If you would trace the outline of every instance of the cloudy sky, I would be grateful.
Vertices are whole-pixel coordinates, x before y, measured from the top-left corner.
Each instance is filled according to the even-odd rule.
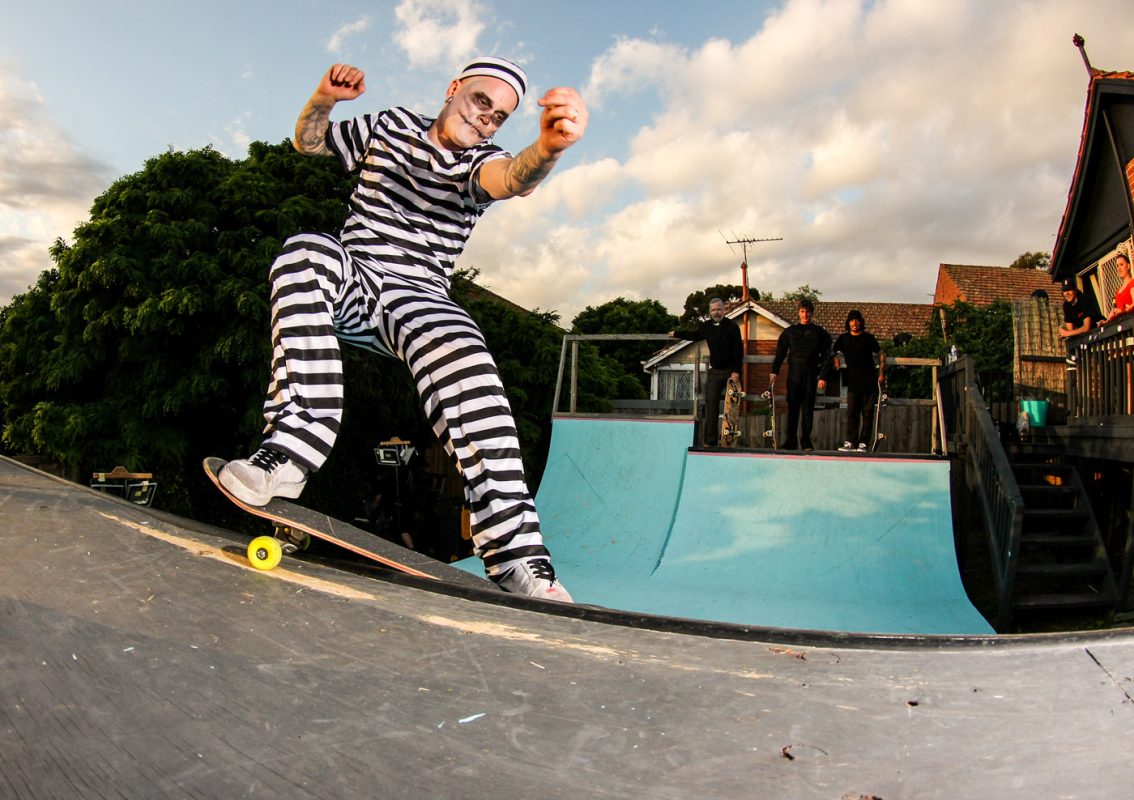
[[[555,85],[577,86],[591,108],[591,129],[534,196],[499,204],[481,221],[463,258],[492,289],[526,306],[558,311],[568,321],[582,308],[616,298],[654,298],[678,313],[687,293],[718,282],[739,282],[740,248],[725,239],[783,239],[751,246],[751,284],[777,294],[808,283],[829,300],[929,302],[939,263],[1008,264],[1023,251],[1050,250],[1063,211],[1082,125],[1087,76],[1071,35],[1083,34],[1092,63],[1102,69],[1134,70],[1134,15],[1127,0],[890,0],[704,0],[698,4],[673,0],[387,0],[342,4],[313,0],[157,2],[150,0],[62,0],[48,5],[0,0],[0,305],[27,288],[50,263],[46,248],[87,216],[91,201],[117,178],[140,170],[146,159],[166,151],[211,147],[239,159],[253,140],[277,142],[290,136],[297,113],[330,63],[349,62],[367,71],[367,95],[336,110],[336,118],[398,104],[435,114],[449,77],[474,54],[497,54],[524,63],[534,87],[523,108],[498,135],[496,142],[517,151],[535,137],[535,96]]]

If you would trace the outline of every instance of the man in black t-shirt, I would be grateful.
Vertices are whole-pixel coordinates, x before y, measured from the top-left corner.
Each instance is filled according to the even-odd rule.
[[[845,368],[847,394],[846,437],[840,451],[850,451],[867,452],[868,440],[877,433],[872,431],[874,410],[879,397],[879,389],[884,379],[885,354],[876,338],[866,330],[864,317],[858,309],[852,309],[848,314],[845,324],[845,332],[839,336],[834,345],[834,351],[842,354],[840,367]],[[879,368],[874,367],[874,353],[879,353]]]
[[[1092,296],[1080,293],[1074,279],[1063,280],[1061,291],[1064,299],[1063,308],[1063,317],[1064,323],[1057,333],[1066,341],[1089,331],[1103,318]],[[1071,364],[1075,365],[1075,348],[1068,342],[1070,358],[1068,359]]]
[[[814,306],[807,298],[798,301],[798,323],[787,327],[779,337],[770,375],[771,381],[775,380],[785,360],[789,366],[786,395],[788,406],[788,432],[781,449],[790,450],[802,446],[803,450],[814,450],[811,438],[816,393],[826,389],[826,373],[829,367],[831,344],[831,337],[823,328],[811,322]],[[800,437],[797,441],[797,429],[801,424]]]

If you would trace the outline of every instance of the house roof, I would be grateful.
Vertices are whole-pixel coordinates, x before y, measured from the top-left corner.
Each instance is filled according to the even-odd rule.
[[[1134,73],[1105,71],[1091,68],[1078,155],[1065,208],[1052,252],[1050,271],[1059,280],[1073,276],[1095,262],[1119,242],[1131,235],[1130,176],[1114,160],[1115,147],[1111,141],[1103,115],[1108,119],[1120,153],[1134,153]]]
[[[933,312],[933,304],[913,304],[874,302],[816,301],[813,322],[824,328],[835,338],[844,331],[847,314],[853,309],[858,309],[865,319],[866,329],[882,342],[891,340],[901,332],[917,336],[925,334]],[[783,320],[793,324],[798,318],[797,301],[761,301],[756,304],[765,308]]]
[[[870,302],[820,301],[815,304],[814,323],[821,326],[835,338],[845,330],[845,320],[850,310],[857,309],[863,314],[868,329],[883,344],[902,332],[917,336],[925,334],[934,308],[933,304],[913,304]],[[738,302],[727,307],[726,316],[734,320],[742,316],[746,310],[750,310],[785,328],[798,320],[797,301],[750,301]],[[685,347],[692,346],[692,342],[678,341],[654,354],[643,366],[648,370]]]
[[[940,264],[934,298],[935,303],[951,304],[957,298],[978,306],[986,306],[999,298],[1010,301],[1030,298],[1037,289],[1051,294],[1055,291],[1051,274],[1043,270],[987,266]]]

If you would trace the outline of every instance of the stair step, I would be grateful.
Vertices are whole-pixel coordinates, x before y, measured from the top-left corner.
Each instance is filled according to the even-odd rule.
[[[1041,471],[1055,474],[1066,475],[1070,473],[1072,465],[1061,463],[1030,462],[1010,460],[1009,465],[1012,470],[1032,473]]]
[[[1086,593],[1078,594],[1037,594],[1023,595],[1014,599],[1013,606],[1018,610],[1073,609],[1098,608],[1113,605],[1114,599],[1104,594]]]
[[[1108,568],[1106,563],[1095,561],[1089,562],[1055,563],[1022,563],[1017,566],[1017,575],[1046,576],[1094,576],[1106,573]]]
[[[1073,508],[1025,508],[1023,513],[1025,518],[1044,519],[1055,521],[1072,521],[1080,519],[1085,520],[1089,517],[1088,513],[1085,509]]]
[[[1021,534],[1021,543],[1025,545],[1033,545],[1037,547],[1086,547],[1093,546],[1098,542],[1094,536],[1081,534],[1062,534],[1041,533],[1037,534]]]

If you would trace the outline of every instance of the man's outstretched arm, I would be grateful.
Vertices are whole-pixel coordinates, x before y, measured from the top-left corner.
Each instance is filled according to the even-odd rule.
[[[331,67],[321,80],[318,87],[302,110],[296,123],[293,145],[297,151],[306,155],[334,155],[325,142],[331,111],[337,102],[355,99],[365,92],[364,72],[349,65],[337,64]]]
[[[530,194],[548,175],[564,151],[583,137],[589,117],[585,103],[574,89],[561,87],[548,91],[538,102],[543,108],[540,124],[540,134],[535,142],[520,152],[515,158],[490,161],[481,168],[479,175],[481,189],[494,199],[499,200]]]

